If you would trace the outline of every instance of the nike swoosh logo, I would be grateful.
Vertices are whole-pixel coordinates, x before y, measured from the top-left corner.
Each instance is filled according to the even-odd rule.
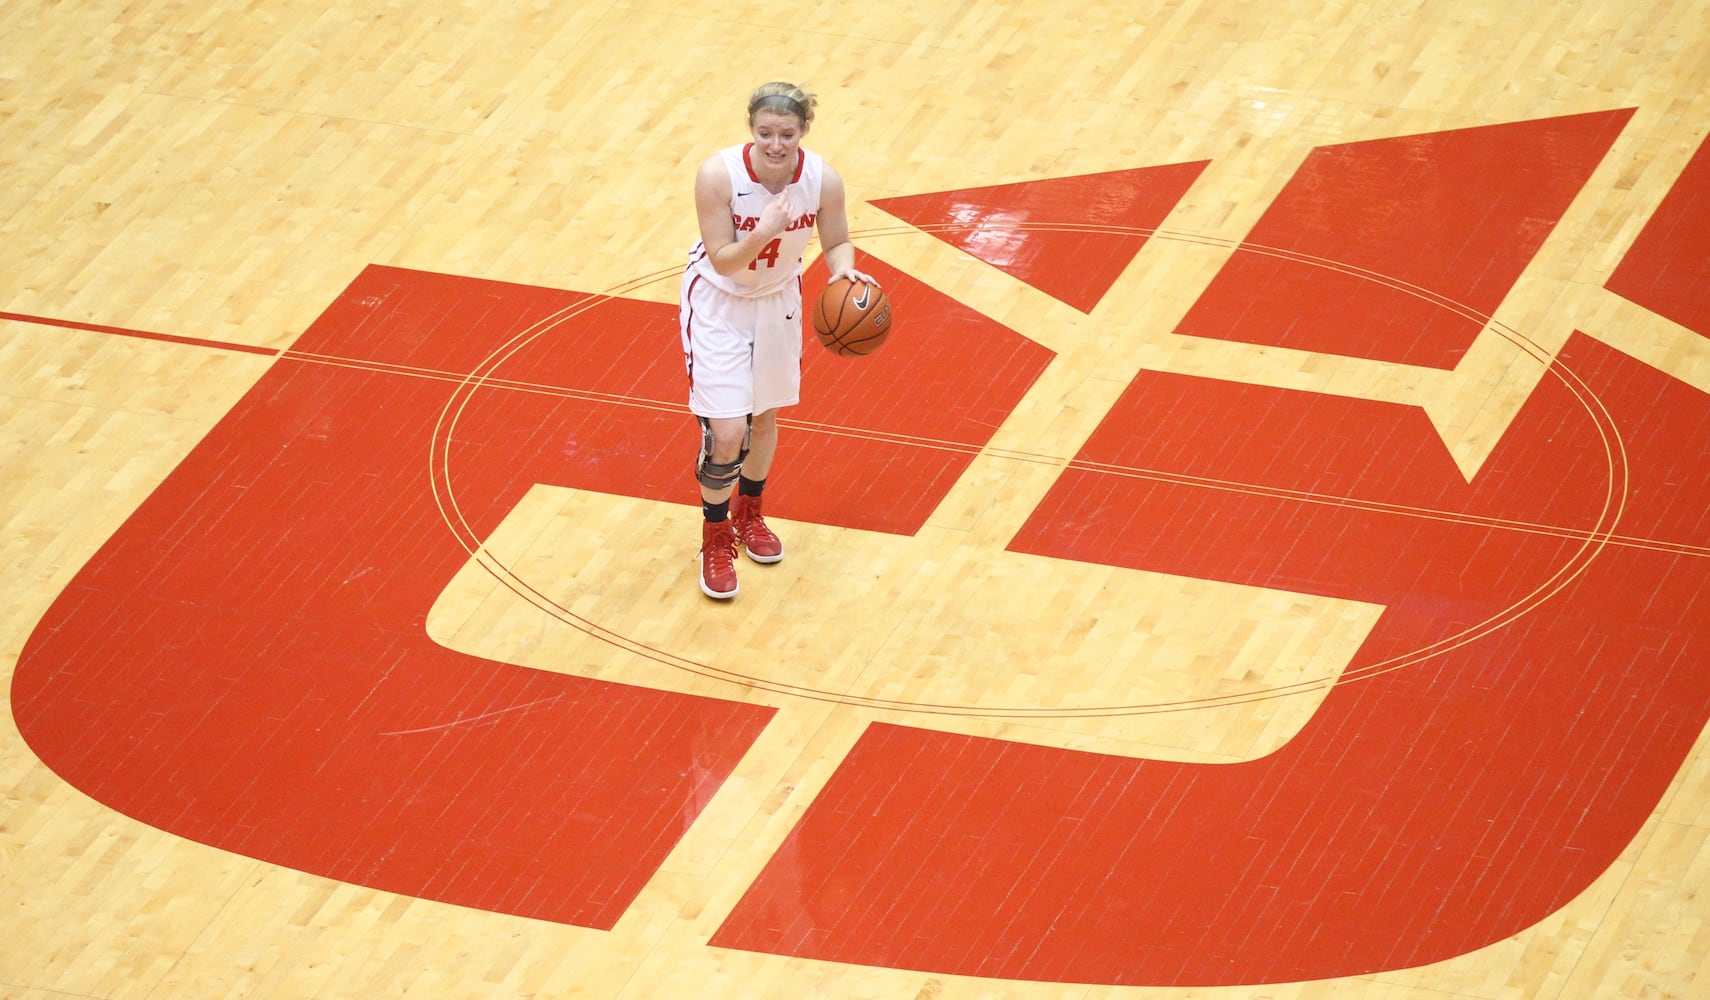
[[[786,320],[793,320],[796,316],[796,312],[791,312],[786,314]]]
[[[871,287],[867,285],[863,284],[861,293],[853,302],[859,310],[866,310],[871,297]]]

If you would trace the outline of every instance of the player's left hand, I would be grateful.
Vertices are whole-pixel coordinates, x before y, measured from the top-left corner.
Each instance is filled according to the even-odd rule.
[[[840,278],[845,278],[875,287],[880,287],[880,283],[870,276],[853,268],[847,268],[830,275],[829,281],[834,281]]]

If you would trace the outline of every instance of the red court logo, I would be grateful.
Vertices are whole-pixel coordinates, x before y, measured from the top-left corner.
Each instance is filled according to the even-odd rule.
[[[1149,759],[959,733],[922,713],[870,726],[711,942],[713,946],[969,975],[1072,982],[1228,985],[1361,974],[1452,957],[1517,932],[1561,906],[1612,863],[1647,817],[1710,715],[1705,526],[1710,400],[1582,334],[1552,353],[1489,318],[1627,120],[1617,112],[1332,147],[1318,150],[1180,323],[1180,334],[1452,370],[1479,337],[1499,336],[1537,361],[1539,385],[1470,482],[1419,408],[1152,371],[1135,378],[1001,553],[1016,566],[1095,566],[1382,607],[1339,678],[1301,678],[1323,701],[1289,738],[1230,765]],[[115,809],[191,839],[339,880],[535,918],[610,929],[787,699],[834,697],[775,675],[724,677],[768,692],[768,704],[532,668],[455,650],[429,636],[430,614],[452,580],[474,567],[496,587],[663,672],[706,678],[728,670],[592,619],[486,544],[539,483],[651,505],[680,502],[686,475],[674,315],[641,301],[371,267],[345,292],[80,572],[31,636],[15,673],[12,707],[29,745],[66,780]],[[918,341],[815,376],[823,407],[792,415],[819,461],[792,471],[780,516],[907,539],[920,531],[1052,361],[1047,350],[899,272],[882,273]],[[1157,229],[1201,164],[902,200],[885,206],[1088,314],[1146,239],[1191,240]],[[1113,223],[1049,217],[1052,184],[1114,184]],[[945,208],[1030,200],[1027,225],[943,220]],[[1205,706],[1131,702],[1079,706],[1133,717]],[[911,710],[876,688],[848,698],[873,710]],[[1042,247],[1078,262],[1056,271],[1027,263]],[[1524,156],[1550,148],[1543,178]]]

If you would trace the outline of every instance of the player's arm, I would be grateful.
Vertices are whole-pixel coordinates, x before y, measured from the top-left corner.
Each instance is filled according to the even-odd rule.
[[[827,163],[822,174],[820,208],[816,224],[823,255],[831,279],[843,277],[878,285],[871,277],[855,269],[855,252],[849,233],[844,186],[839,174]]]
[[[768,204],[755,228],[738,235],[731,211],[732,192],[729,174],[717,156],[704,161],[697,173],[695,185],[695,202],[702,244],[715,270],[722,275],[734,274],[748,267],[768,244],[783,231],[789,220],[789,206],[783,194]]]

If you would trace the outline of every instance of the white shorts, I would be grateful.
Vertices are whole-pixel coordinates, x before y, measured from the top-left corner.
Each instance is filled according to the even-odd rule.
[[[712,285],[691,268],[685,272],[681,291],[680,331],[690,381],[689,408],[694,415],[710,418],[743,417],[799,402],[803,333],[799,279],[786,282],[779,290],[751,297],[733,295]]]

